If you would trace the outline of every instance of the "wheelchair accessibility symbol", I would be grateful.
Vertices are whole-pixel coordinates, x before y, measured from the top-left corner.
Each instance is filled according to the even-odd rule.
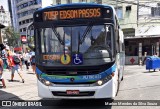
[[[78,65],[83,64],[83,58],[82,54],[75,54],[72,56],[72,60],[73,64]]]

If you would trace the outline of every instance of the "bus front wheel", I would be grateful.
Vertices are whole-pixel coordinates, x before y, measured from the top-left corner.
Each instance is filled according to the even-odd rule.
[[[118,93],[120,85],[119,76],[119,72],[118,74],[117,83],[117,87],[116,95],[117,97]]]

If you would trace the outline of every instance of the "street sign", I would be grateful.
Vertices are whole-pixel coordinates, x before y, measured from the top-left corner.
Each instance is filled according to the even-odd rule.
[[[26,43],[27,42],[27,38],[26,35],[21,35],[21,39],[22,43]]]
[[[83,58],[82,54],[74,54],[72,57],[72,63],[76,65],[84,64],[83,63]]]

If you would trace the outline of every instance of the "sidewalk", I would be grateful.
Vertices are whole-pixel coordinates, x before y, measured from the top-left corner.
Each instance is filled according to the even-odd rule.
[[[37,79],[35,74],[32,72],[31,65],[29,71],[26,70],[25,66],[23,66],[23,71],[21,71],[23,75],[23,77],[25,81],[25,83],[22,83],[22,81],[19,75],[17,74],[19,73],[15,73],[14,81],[13,82],[9,81],[11,80],[11,72],[7,69],[4,70],[4,77],[6,85],[6,88],[2,88],[2,85],[0,81],[0,100],[38,100],[42,98],[38,97],[37,83]]]
[[[23,68],[21,72],[21,73],[25,81],[25,83],[22,83],[22,81],[18,73],[16,72],[15,71],[14,77],[14,81],[13,82],[9,80],[11,80],[11,71],[7,70],[9,69],[4,69],[3,73],[4,81],[5,79],[6,88],[10,88],[15,86],[16,85],[20,85],[18,86],[29,84],[31,83],[32,85],[33,83],[36,84],[36,76],[33,72],[31,66],[30,66],[29,70],[26,70],[26,68],[23,64]],[[0,90],[2,88],[2,84],[0,81]]]

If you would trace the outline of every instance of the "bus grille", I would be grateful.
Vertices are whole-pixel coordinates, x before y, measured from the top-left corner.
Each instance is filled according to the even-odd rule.
[[[89,75],[98,74],[103,70],[99,69],[95,69],[93,68],[91,69],[68,69],[70,70],[64,69],[60,69],[54,70],[56,69],[52,70],[46,70],[46,74],[51,75],[66,75],[64,76],[69,75],[67,76],[72,75]]]
[[[106,70],[112,66],[115,62],[114,61],[103,65],[95,66],[78,66],[74,67],[76,66],[62,67],[52,67],[44,66],[46,67],[39,65],[37,65],[37,68],[41,69],[40,70],[48,75],[57,75],[68,76],[72,76],[76,75],[74,76],[83,75],[91,75],[98,74]]]
[[[81,96],[94,96],[95,92],[96,91],[91,91],[79,92],[79,94],[77,95],[69,95],[65,92],[57,91],[52,91],[52,94],[55,96],[70,96],[74,97]]]

